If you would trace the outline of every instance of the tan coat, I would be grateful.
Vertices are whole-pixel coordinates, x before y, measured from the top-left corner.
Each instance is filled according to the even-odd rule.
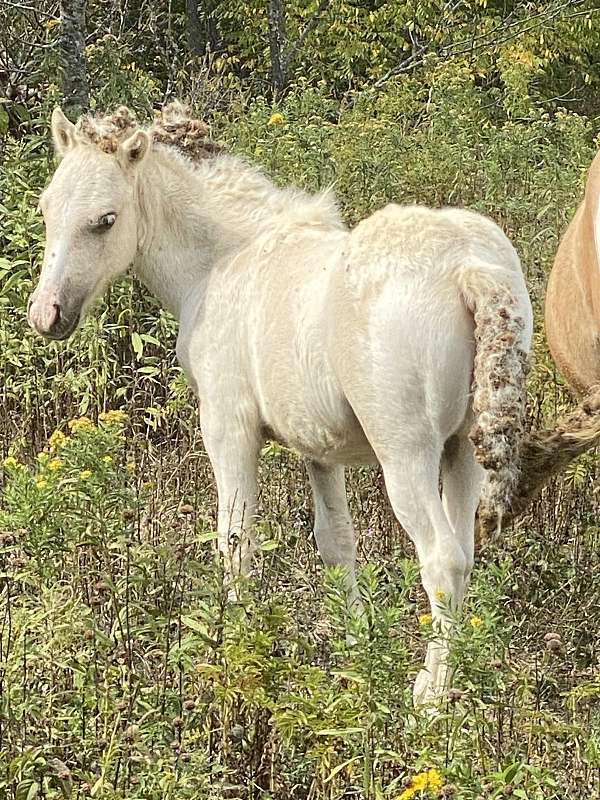
[[[593,387],[600,384],[600,151],[594,159],[589,170],[584,198],[560,243],[548,284],[546,296],[545,313],[546,334],[549,347],[555,362],[576,394],[585,394]]]

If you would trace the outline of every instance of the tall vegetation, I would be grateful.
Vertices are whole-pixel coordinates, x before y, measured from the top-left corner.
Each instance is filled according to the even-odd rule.
[[[261,462],[261,551],[244,602],[232,607],[225,600],[214,544],[214,484],[199,435],[195,407],[174,355],[175,323],[140,287],[126,280],[113,287],[73,340],[65,344],[43,343],[26,328],[25,305],[40,268],[44,240],[36,200],[53,167],[47,124],[53,105],[70,100],[68,80],[76,79],[71,110],[129,104],[145,119],[172,95],[189,100],[226,146],[258,163],[277,181],[315,190],[332,183],[350,225],[388,201],[464,205],[489,214],[505,229],[521,255],[538,318],[530,398],[531,424],[550,422],[570,403],[545,349],[540,316],[545,280],[561,234],[579,200],[587,167],[597,146],[600,28],[596,2],[389,2],[381,0],[315,2],[87,0],[84,39],[65,35],[66,12],[85,3],[0,1],[0,464],[0,796],[18,800],[38,797],[303,799],[308,798],[600,798],[600,731],[598,537],[594,458],[584,457],[547,489],[526,520],[491,551],[481,552],[465,616],[457,628],[455,685],[436,721],[413,711],[409,693],[430,629],[411,548],[389,512],[377,471],[353,470],[350,479],[368,624],[362,628],[347,618],[339,574],[323,571],[310,539],[311,513],[307,483],[296,456],[270,443]],[[62,71],[73,55],[84,78]]]

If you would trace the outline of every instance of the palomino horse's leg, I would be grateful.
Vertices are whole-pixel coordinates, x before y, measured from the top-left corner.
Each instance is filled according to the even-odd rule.
[[[233,583],[232,590],[235,595],[235,582],[249,574],[256,546],[253,528],[256,510],[258,453],[260,441],[256,431],[237,426],[234,420],[224,420],[210,416],[203,405],[201,415],[201,424],[204,443],[212,465],[216,480],[218,497],[218,546],[224,558],[226,575]]]
[[[441,453],[421,450],[411,450],[410,445],[392,461],[388,460],[382,463],[388,495],[396,516],[415,544],[420,564],[422,581],[430,603],[434,629],[440,634],[428,644],[425,666],[417,677],[414,689],[415,704],[435,703],[442,697],[449,679],[447,637],[451,623],[449,616],[462,605],[466,584],[466,577],[470,572],[472,560],[451,528],[440,498],[438,488],[438,470]]]
[[[326,466],[314,461],[307,460],[307,468],[314,498],[315,513],[314,534],[319,552],[325,564],[329,566],[341,566],[346,568],[346,577],[349,603],[355,611],[360,611],[360,602],[356,580],[355,568],[356,548],[354,531],[348,505],[345,484],[344,467],[340,465]]]

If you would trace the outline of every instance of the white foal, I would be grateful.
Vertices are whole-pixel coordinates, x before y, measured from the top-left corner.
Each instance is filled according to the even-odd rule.
[[[437,700],[447,685],[447,610],[461,607],[473,561],[475,512],[482,493],[487,507],[500,516],[518,472],[517,456],[524,411],[525,361],[532,335],[532,314],[518,257],[502,231],[489,220],[468,211],[388,206],[349,231],[341,222],[333,197],[280,189],[239,158],[216,154],[205,138],[206,129],[174,105],[148,130],[141,129],[126,108],[106,118],[82,118],[75,127],[57,110],[53,116],[53,136],[62,160],[40,202],[46,222],[47,242],[41,277],[30,303],[29,322],[42,335],[64,339],[72,333],[89,303],[130,266],[180,322],[177,354],[200,401],[201,430],[217,481],[219,545],[234,576],[248,574],[255,545],[252,524],[256,511],[258,453],[266,437],[279,440],[305,455],[315,502],[315,538],[325,563],[346,566],[351,598],[356,599],[354,534],[344,486],[344,464],[380,462],[394,513],[415,544],[439,639],[429,644],[426,665],[416,681],[415,698],[422,703]],[[180,151],[194,152],[194,162]]]

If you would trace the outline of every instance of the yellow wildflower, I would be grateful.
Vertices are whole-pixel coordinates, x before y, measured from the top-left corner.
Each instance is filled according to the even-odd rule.
[[[71,431],[75,433],[81,430],[91,430],[94,426],[91,420],[86,416],[81,416],[81,417],[73,419],[68,422],[68,426]]]
[[[134,462],[127,462],[125,466],[126,470],[130,473],[134,473],[136,468],[136,466]]]
[[[46,27],[47,29],[51,29],[55,27],[60,24],[60,19],[56,18],[51,18],[53,19],[49,19],[46,23]]]
[[[82,480],[86,480],[92,476],[92,471],[87,469],[80,472],[80,477]]]
[[[435,594],[437,600],[442,601],[446,600],[446,592],[442,590],[437,590]]]
[[[3,465],[8,468],[13,468],[19,465],[17,461],[14,457],[10,456],[4,459],[3,464]]]
[[[55,472],[59,470],[60,470],[63,465],[64,462],[59,458],[53,458],[48,464],[48,469],[51,471]]]
[[[103,423],[107,425],[113,425],[124,424],[128,417],[127,413],[121,410],[116,409],[101,413],[99,416],[99,420]]]
[[[37,480],[36,481],[36,488],[40,490],[42,490],[46,488],[48,484],[47,480],[41,478]]]
[[[473,616],[470,620],[470,623],[473,628],[478,628],[482,626],[483,622],[481,618],[477,616]]]
[[[68,442],[68,438],[65,434],[58,430],[55,430],[49,438],[49,444],[51,449],[57,449],[63,446]]]
[[[275,113],[272,113],[269,119],[267,124],[270,125],[275,125],[282,124],[284,120],[282,114],[278,112],[273,112]]]
[[[48,453],[44,452],[40,452],[37,457],[38,460],[41,465],[45,465],[48,461],[49,457]]]
[[[426,613],[419,615],[418,620],[421,625],[428,625],[432,623],[432,615],[429,613]]]
[[[106,464],[111,464],[113,460],[111,456],[109,455],[105,455],[102,460]]]
[[[407,800],[419,792],[423,792],[428,790],[436,794],[441,788],[443,783],[441,775],[437,769],[433,768],[424,772],[416,774],[412,779],[409,785],[395,800]]]

